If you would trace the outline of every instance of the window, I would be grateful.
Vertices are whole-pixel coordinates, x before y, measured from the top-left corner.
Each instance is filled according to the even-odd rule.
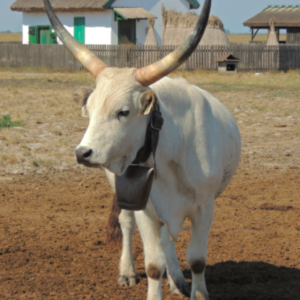
[[[29,33],[28,31],[29,37],[29,44],[56,44],[57,42],[57,36],[55,32],[52,32],[52,27],[50,26],[29,26]]]
[[[136,21],[131,19],[129,20],[119,20],[118,23],[118,43],[121,44],[135,44],[136,42]]]
[[[74,38],[78,41],[83,44],[85,43],[85,17],[75,17],[74,20]]]

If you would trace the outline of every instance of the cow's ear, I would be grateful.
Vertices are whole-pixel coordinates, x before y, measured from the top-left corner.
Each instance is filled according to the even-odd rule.
[[[149,89],[142,94],[141,99],[141,106],[140,115],[146,115],[150,113],[157,104],[157,97],[155,93],[150,89]]]
[[[83,86],[81,87],[73,93],[73,100],[77,103],[78,103],[83,107],[85,106],[89,97],[93,91],[94,89],[90,87],[86,86]]]
[[[80,104],[82,108],[81,111],[82,118],[83,117],[88,117],[88,112],[86,106],[89,96],[91,95],[94,90],[91,87],[83,86],[81,87],[73,93],[73,99],[75,102]]]

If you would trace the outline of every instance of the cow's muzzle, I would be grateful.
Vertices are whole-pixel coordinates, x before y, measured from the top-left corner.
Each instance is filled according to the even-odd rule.
[[[92,149],[89,149],[85,147],[80,147],[75,150],[77,161],[79,164],[83,164],[89,166],[91,165],[91,163],[90,161],[93,153]]]

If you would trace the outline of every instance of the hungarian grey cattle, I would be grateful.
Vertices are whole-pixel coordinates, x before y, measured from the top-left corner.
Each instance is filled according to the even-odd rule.
[[[144,145],[145,137],[153,109],[158,107],[164,121],[156,151],[155,179],[152,186],[148,203],[144,210],[134,212],[122,210],[119,219],[123,235],[123,248],[120,265],[120,284],[128,278],[131,284],[135,283],[131,241],[136,222],[140,231],[144,247],[146,272],[148,279],[147,300],[162,299],[161,287],[162,275],[167,271],[171,288],[187,295],[194,299],[209,299],[204,277],[206,262],[208,238],[213,219],[215,200],[226,187],[234,174],[238,165],[241,149],[241,139],[235,119],[226,107],[209,93],[181,78],[171,79],[166,76],[184,62],[196,48],[204,32],[210,12],[211,0],[205,0],[202,12],[195,28],[184,44],[161,60],[153,64],[139,69],[129,68],[122,69],[109,67],[79,43],[65,30],[55,14],[48,0],[44,0],[48,15],[53,27],[64,44],[85,68],[91,72],[96,79],[96,87],[86,100],[86,109],[89,116],[89,125],[81,142],[75,150],[78,162],[88,167],[104,167],[113,189],[115,188],[115,178],[124,174]],[[192,281],[191,292],[184,279],[178,263],[175,248],[175,243],[186,217],[191,220],[191,238],[186,257],[192,273]],[[154,159],[150,158],[142,165],[152,167]]]

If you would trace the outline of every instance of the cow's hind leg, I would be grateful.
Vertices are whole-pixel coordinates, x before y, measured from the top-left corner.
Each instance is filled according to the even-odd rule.
[[[119,269],[119,273],[118,284],[127,286],[128,285],[132,286],[136,284],[136,280],[132,250],[132,239],[135,229],[135,220],[134,213],[126,210],[122,210],[119,216],[119,220],[122,232],[123,237],[122,242],[122,252],[120,260]]]
[[[169,283],[171,293],[179,295],[181,294],[190,297],[190,285],[186,282],[178,262],[176,250],[175,243],[171,241],[166,229],[166,226],[161,226],[161,240],[165,255],[167,264],[167,269],[168,285]]]
[[[165,255],[161,244],[160,231],[161,226],[161,222],[154,217],[150,217],[145,211],[135,212],[136,221],[142,238],[144,248],[146,273],[148,278],[148,287],[147,300],[162,300],[161,286],[162,276],[165,271],[166,267]]]
[[[187,261],[189,265],[192,272],[192,283],[191,300],[208,300],[208,293],[206,288],[205,279],[205,269],[206,265],[207,249],[209,233],[212,223],[213,219],[214,207],[214,200],[212,199],[202,205],[200,209],[195,212],[193,218],[191,219],[192,223],[192,234],[190,243],[187,252]]]

